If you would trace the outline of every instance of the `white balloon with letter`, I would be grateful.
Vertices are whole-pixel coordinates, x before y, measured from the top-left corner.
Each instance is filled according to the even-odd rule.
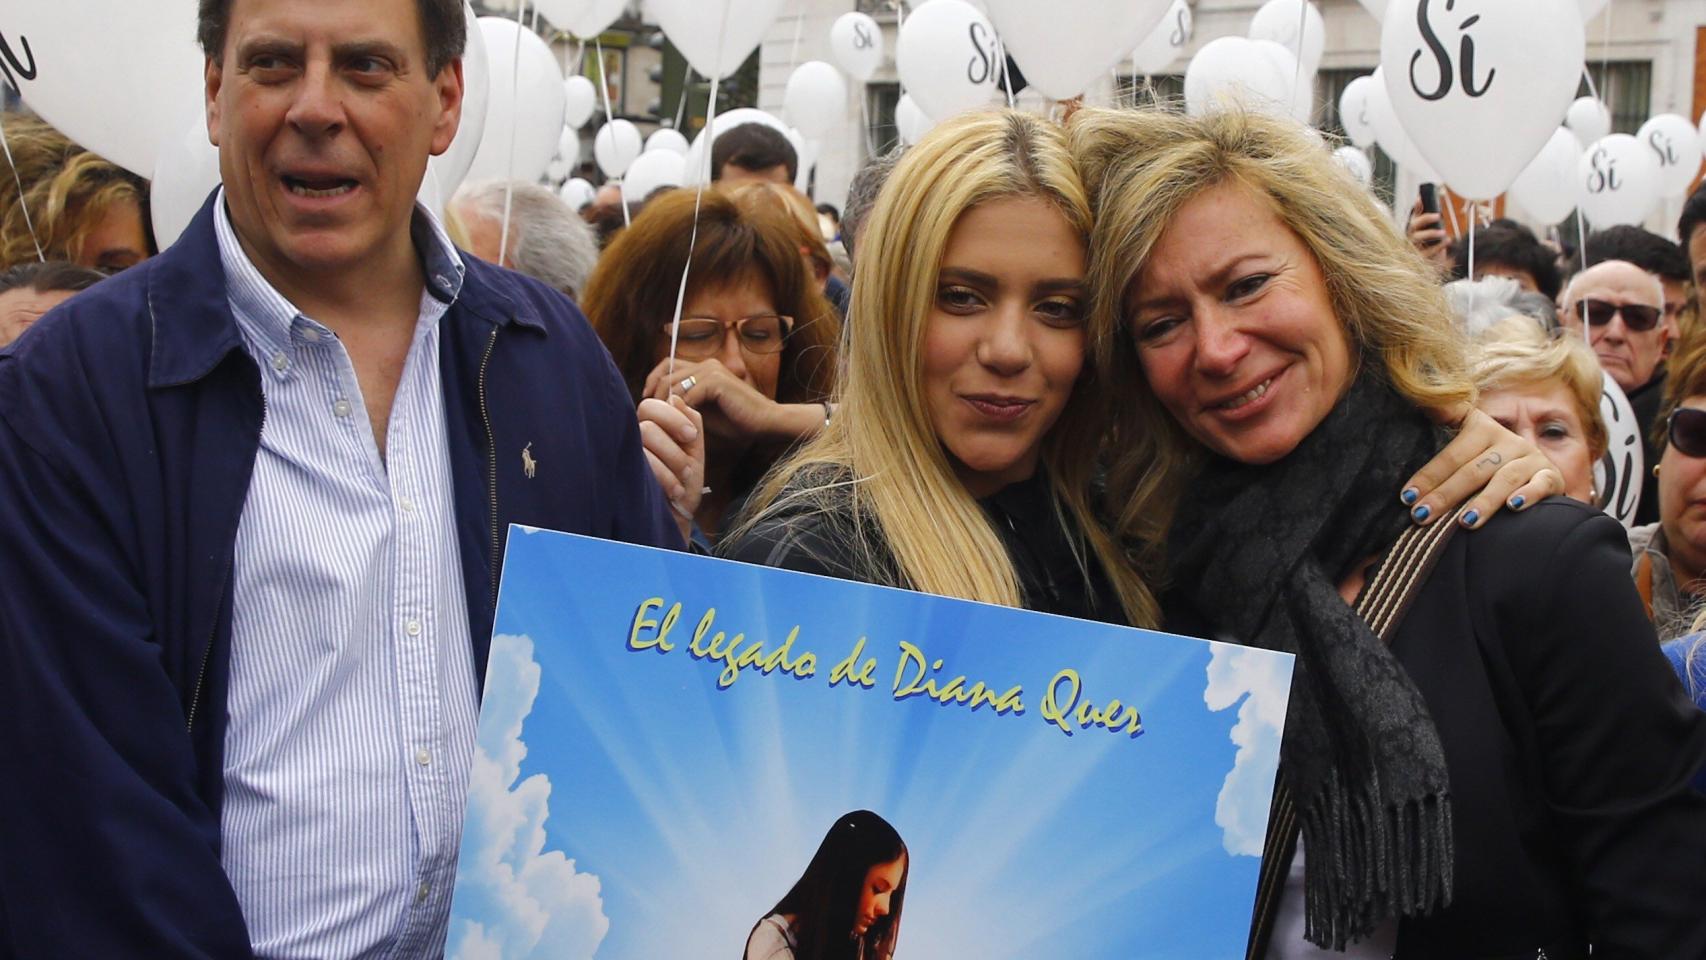
[[[1011,54],[1030,86],[1057,101],[1076,97],[1122,62],[1166,13],[1171,0],[1049,0],[985,0],[985,5],[1007,52]]]
[[[861,82],[867,82],[882,66],[885,52],[883,32],[876,21],[865,13],[849,12],[839,17],[832,26],[830,36],[831,51],[837,63],[848,75]]]
[[[1194,17],[1186,0],[1174,0],[1162,19],[1139,44],[1133,54],[1133,64],[1136,71],[1147,77],[1162,73],[1183,55],[1191,40],[1194,30]]]
[[[1364,76],[1352,80],[1341,95],[1339,106],[1340,122],[1353,145],[1365,148],[1376,143],[1376,132],[1369,111],[1369,95],[1376,83],[1374,77]]]
[[[736,71],[758,45],[781,9],[782,0],[648,0],[646,8],[669,39],[699,73],[708,78],[726,77]]]
[[[1303,72],[1312,75],[1317,72],[1325,47],[1325,25],[1321,14],[1314,4],[1303,0],[1268,0],[1256,12],[1248,30],[1248,38],[1255,40],[1269,40],[1279,43],[1302,61]],[[1303,31],[1299,37],[1300,20]]]
[[[468,175],[478,179],[513,179],[534,182],[541,177],[556,154],[565,116],[564,93],[557,61],[549,46],[537,35],[506,18],[484,17],[478,19],[480,34],[470,37],[470,43],[484,39],[492,82],[484,131]]]
[[[926,114],[938,121],[990,103],[999,89],[1005,58],[994,28],[981,12],[962,0],[930,0],[905,19],[897,40],[896,63],[901,84]]]
[[[1675,114],[1663,114],[1650,118],[1639,130],[1636,137],[1650,148],[1659,164],[1659,189],[1661,198],[1679,196],[1687,190],[1700,170],[1701,154],[1696,127],[1683,117]]]
[[[812,138],[822,137],[842,122],[846,114],[847,86],[840,72],[827,62],[813,60],[803,63],[789,76],[784,93],[784,115],[804,137]]]
[[[1612,134],[1589,146],[1578,163],[1578,204],[1590,224],[1597,229],[1619,225],[1639,225],[1653,210],[1659,198],[1659,162],[1647,144],[1627,134]]]
[[[1583,150],[1572,132],[1560,126],[1553,134],[1547,143],[1513,183],[1508,194],[1510,200],[1541,223],[1556,224],[1567,218],[1577,205],[1577,174]]]
[[[1575,94],[1585,50],[1585,35],[1578,16],[1558,14],[1573,0],[1395,0],[1382,29],[1381,62],[1393,110],[1414,144],[1457,195],[1487,201],[1504,192],[1545,144]]]
[[[1383,151],[1398,164],[1414,173],[1420,181],[1434,182],[1439,180],[1439,176],[1415,146],[1399,121],[1393,109],[1385,80],[1384,68],[1377,68],[1370,78],[1372,82],[1366,95],[1366,111],[1376,135],[1376,142]]]

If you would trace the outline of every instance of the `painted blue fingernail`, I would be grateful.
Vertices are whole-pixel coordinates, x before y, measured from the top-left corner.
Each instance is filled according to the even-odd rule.
[[[1470,510],[1462,515],[1460,522],[1464,527],[1473,527],[1479,520],[1479,516],[1478,511]]]
[[[1524,496],[1518,494],[1511,497],[1508,502],[1511,509],[1516,510],[1522,508],[1526,501]]]
[[[1411,511],[1413,519],[1418,522],[1423,522],[1427,520],[1431,514],[1431,509],[1425,504],[1416,507]]]
[[[1419,491],[1414,488],[1407,488],[1402,492],[1401,497],[1403,503],[1407,505],[1412,505],[1416,503],[1419,498]]]

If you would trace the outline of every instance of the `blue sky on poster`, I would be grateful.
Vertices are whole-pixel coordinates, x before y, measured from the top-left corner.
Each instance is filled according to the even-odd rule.
[[[546,534],[511,538],[450,941],[451,958],[738,956],[748,930],[791,885],[835,816],[858,807],[876,810],[901,830],[914,856],[899,957],[1073,955],[1087,957],[1233,955],[1241,944],[1259,851],[1290,668],[1290,658],[883,590],[850,591],[833,581]],[[717,689],[721,665],[693,659],[687,648],[701,613],[715,606],[715,627],[775,646],[798,624],[793,651],[818,653],[817,675],[804,679],[745,670],[727,689]],[[1023,715],[892,698],[902,639],[945,662],[939,681],[961,672],[1001,690],[1022,683]],[[1116,696],[1143,711],[1142,737],[1091,728],[1068,737],[1040,716],[1045,687],[1068,665],[1079,671],[1083,698],[1100,704]],[[655,595],[684,604],[671,652],[628,650],[628,630],[639,602]],[[872,690],[827,683],[830,669],[862,635],[877,664]]]

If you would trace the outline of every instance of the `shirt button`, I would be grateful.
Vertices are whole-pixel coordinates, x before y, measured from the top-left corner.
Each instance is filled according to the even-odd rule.
[[[419,765],[426,766],[430,765],[431,761],[431,754],[425,748],[421,748],[416,751],[415,757],[416,761]]]
[[[406,631],[410,637],[421,635],[421,624],[416,620],[409,620],[406,624]]]
[[[400,499],[399,504],[401,508],[404,512],[414,512],[415,508],[415,502],[410,498],[405,496]]]
[[[351,412],[351,404],[345,399],[339,399],[333,405],[332,409],[335,416],[341,418],[348,417]]]
[[[318,342],[320,339],[320,334],[318,330],[311,327],[304,327],[301,332],[303,338],[310,342]]]
[[[271,364],[276,371],[282,372],[287,369],[289,361],[285,354],[281,352],[273,355],[271,359]]]
[[[422,882],[418,887],[416,899],[416,904],[423,903],[427,898],[430,891],[430,884],[426,882]]]

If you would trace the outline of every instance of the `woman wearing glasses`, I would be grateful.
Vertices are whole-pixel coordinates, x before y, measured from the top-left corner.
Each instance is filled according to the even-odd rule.
[[[642,424],[655,471],[679,509],[691,513],[703,543],[715,541],[735,505],[788,445],[819,432],[831,413],[825,404],[834,372],[839,324],[834,310],[817,290],[800,255],[788,214],[772,206],[742,203],[720,191],[707,191],[698,202],[697,237],[693,239],[696,199],[692,191],[674,191],[655,197],[603,253],[581,304],[615,361],[637,403],[679,397],[703,416],[705,450],[702,485],[680,434],[657,423]],[[682,273],[691,244],[692,262],[679,325],[672,323]]]
[[[1667,640],[1687,633],[1706,596],[1706,342],[1696,342],[1672,357],[1666,394],[1663,449],[1656,466],[1659,514],[1658,521],[1629,530],[1635,582],[1660,637]]]

